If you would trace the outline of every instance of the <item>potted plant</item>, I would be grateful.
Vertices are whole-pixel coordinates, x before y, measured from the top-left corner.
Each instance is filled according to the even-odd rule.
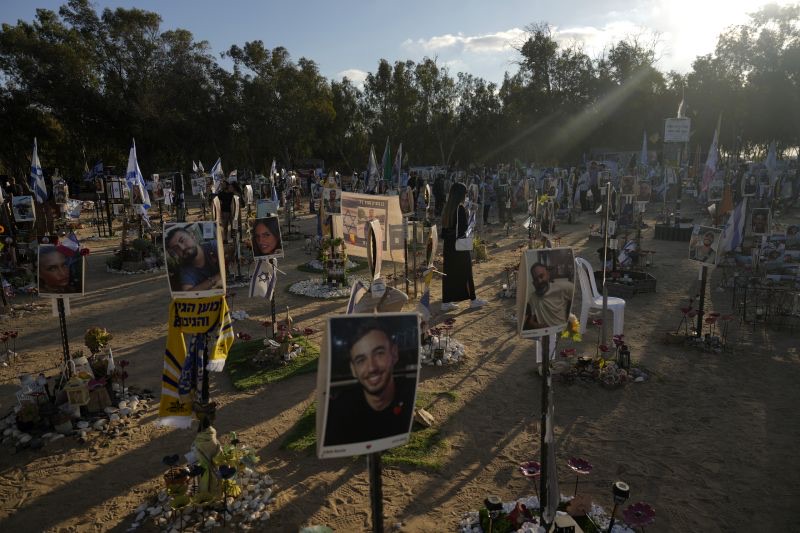
[[[93,356],[95,356],[103,350],[109,343],[113,339],[113,335],[104,328],[94,326],[87,329],[84,338],[85,344]]]

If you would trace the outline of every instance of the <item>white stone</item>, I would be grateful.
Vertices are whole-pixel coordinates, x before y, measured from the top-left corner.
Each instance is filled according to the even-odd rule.
[[[52,436],[50,441],[53,442],[54,442],[61,439],[65,437],[65,435],[58,433]]]
[[[145,517],[145,513],[146,512],[142,511],[138,513],[135,519],[136,522],[141,522]]]
[[[48,439],[52,437],[53,435],[53,433],[51,432],[49,432],[42,435],[42,439]]]
[[[147,505],[146,503],[142,503],[133,511],[138,513],[146,510],[148,506]]]
[[[28,434],[22,434],[20,438],[20,444],[25,444],[29,442],[32,438],[32,436]]]
[[[148,512],[151,516],[155,516],[161,513],[163,509],[160,505],[158,506],[148,508]]]
[[[92,427],[97,430],[102,430],[107,424],[109,422],[105,419],[99,419],[94,423]]]
[[[85,429],[89,427],[89,422],[84,420],[81,420],[76,423],[76,427],[79,429]]]
[[[121,408],[119,412],[119,415],[122,417],[128,417],[132,412],[132,410],[133,409],[125,407],[127,408]]]
[[[127,401],[124,400],[119,402],[118,407],[120,409],[127,408],[128,406],[128,401]]]
[[[207,528],[211,528],[215,526],[216,524],[216,520],[212,517],[210,517],[205,521],[204,526]]]
[[[112,413],[109,417],[109,421],[112,422],[119,421],[120,419],[120,415],[116,413]]]
[[[117,410],[116,408],[109,406],[103,409],[106,414],[111,414],[116,412]]]
[[[264,521],[268,520],[270,517],[270,513],[267,511],[266,511],[262,513],[261,520]]]

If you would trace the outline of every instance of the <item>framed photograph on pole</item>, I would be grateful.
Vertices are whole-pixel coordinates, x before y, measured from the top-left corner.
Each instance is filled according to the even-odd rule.
[[[170,290],[173,298],[196,298],[225,295],[225,269],[221,235],[216,222],[194,222],[192,223],[164,223],[164,246]]]
[[[408,440],[412,424],[419,373],[420,342],[419,317],[417,313],[346,314],[328,318],[318,374],[317,455],[321,458],[343,457],[377,452],[405,444]]]
[[[517,312],[519,333],[522,337],[531,338],[540,337],[561,331],[565,329],[571,312],[576,278],[574,255],[572,248],[547,248],[526,250],[520,263],[517,294]]]
[[[37,278],[39,295],[46,297],[78,296],[84,294],[84,257],[68,248],[50,244],[41,244],[38,248]]]
[[[253,255],[255,259],[283,258],[284,256],[278,215],[255,219],[251,229],[251,235]]]

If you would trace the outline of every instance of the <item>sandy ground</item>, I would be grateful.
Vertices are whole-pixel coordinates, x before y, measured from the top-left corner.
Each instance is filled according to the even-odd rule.
[[[732,332],[733,350],[717,355],[661,344],[663,333],[676,327],[687,296],[697,291],[697,269],[687,259],[687,244],[653,240],[652,225],[643,232],[643,247],[657,251],[653,272],[659,281],[656,294],[640,294],[626,303],[625,331],[634,358],[652,371],[653,380],[612,391],[595,386],[556,384],[556,438],[562,493],[572,494],[574,478],[565,463],[570,456],[584,457],[596,467],[582,482],[579,492],[591,494],[596,502],[609,508],[611,483],[620,478],[631,485],[631,501],[646,501],[655,507],[658,521],[647,531],[797,530],[796,507],[800,497],[799,459],[795,449],[800,437],[797,410],[800,399],[800,334],[743,325]],[[533,493],[533,486],[516,471],[519,462],[538,458],[539,385],[532,342],[515,337],[512,299],[499,299],[504,266],[518,262],[518,247],[526,242],[525,230],[517,227],[507,236],[497,228],[486,236],[499,246],[491,251],[491,261],[474,266],[478,295],[490,302],[484,309],[457,311],[455,337],[467,346],[467,360],[458,366],[422,368],[422,389],[430,391],[454,391],[458,399],[437,401],[431,409],[451,447],[439,473],[407,467],[386,467],[383,478],[386,524],[404,523],[403,531],[453,531],[464,511],[478,509],[486,495],[496,494],[507,500]],[[125,531],[133,520],[132,511],[159,488],[163,455],[187,452],[195,431],[155,428],[153,410],[136,426],[104,448],[96,437],[84,446],[68,437],[39,451],[0,449],[0,531]],[[221,433],[237,430],[241,439],[256,448],[278,488],[269,531],[296,531],[301,525],[328,524],[338,531],[364,531],[370,528],[369,486],[364,458],[319,461],[314,455],[279,450],[282,439],[314,397],[315,375],[301,376],[248,393],[236,392],[225,374],[212,375],[212,397],[220,403],[216,425]],[[113,333],[114,356],[131,360],[129,384],[159,390],[169,296],[165,274],[115,275],[105,271],[105,260],[118,241],[90,241],[86,296],[73,302],[68,324],[72,350],[83,348],[82,334],[90,325],[103,325]],[[17,319],[3,318],[0,328],[20,330],[17,347],[23,359],[16,367],[0,368],[0,412],[5,413],[13,406],[18,374],[53,368],[61,353],[57,322],[48,312],[40,311]],[[342,312],[345,300],[323,301],[290,295],[285,289],[291,282],[309,277],[294,267],[311,258],[302,251],[303,240],[289,243],[281,268],[289,275],[279,279],[278,307],[289,305],[296,323],[321,329],[324,315]],[[229,302],[233,310],[245,309],[252,318],[235,323],[235,330],[261,336],[268,309],[264,301],[247,299],[244,287]],[[558,227],[567,243],[596,266],[599,241],[587,240],[587,226],[597,217],[585,215],[575,224]],[[730,293],[717,289],[719,273],[713,274],[709,290],[710,309],[727,312],[731,305]],[[596,332],[588,331],[578,350],[593,355]],[[304,216],[300,231],[311,233],[314,221]],[[440,284],[435,284],[433,309],[438,313]]]

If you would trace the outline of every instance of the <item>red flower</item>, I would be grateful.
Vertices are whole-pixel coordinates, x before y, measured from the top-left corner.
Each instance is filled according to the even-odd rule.
[[[80,255],[84,257],[89,255],[90,254],[90,250],[87,248],[84,248],[80,249]]]
[[[597,326],[601,326],[603,323],[603,319],[592,319],[591,322],[592,325]]]
[[[303,334],[307,336],[312,334],[316,331],[313,328],[309,327],[305,327],[303,331]]]
[[[8,333],[11,338],[17,338],[18,334],[18,332],[16,331],[12,331]]]
[[[593,465],[587,461],[581,458],[572,457],[567,462],[568,466],[574,471],[579,474],[588,474],[593,470]]]
[[[567,357],[576,353],[576,349],[574,348],[569,348],[561,351],[560,354],[563,357]]]
[[[519,464],[519,468],[522,474],[527,477],[535,477],[539,475],[541,471],[541,466],[539,462],[534,461],[530,461]]]
[[[600,351],[604,352],[604,353],[609,351],[609,347],[607,345],[601,344],[599,347]]]
[[[643,527],[652,523],[655,519],[655,508],[644,502],[638,502],[627,507],[622,513],[625,521],[630,527]]]

